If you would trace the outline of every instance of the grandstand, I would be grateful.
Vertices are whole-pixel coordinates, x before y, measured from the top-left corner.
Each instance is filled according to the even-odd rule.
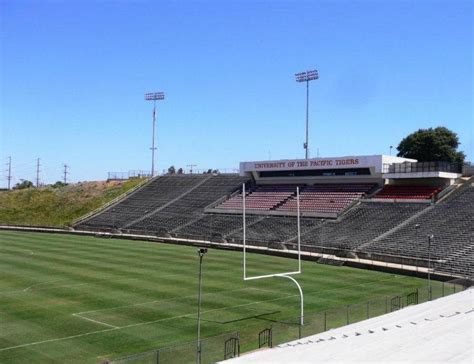
[[[414,160],[390,156],[377,155],[295,160],[241,162],[239,174],[166,175],[153,178],[143,187],[103,210],[76,223],[73,227],[78,230],[99,230],[150,235],[161,237],[210,241],[226,244],[241,244],[243,238],[242,215],[242,185],[246,184],[247,243],[290,251],[295,249],[297,232],[296,215],[296,187],[300,189],[301,241],[303,251],[421,266],[427,266],[430,254],[437,271],[456,276],[471,275],[473,243],[474,193],[472,179],[462,178],[458,168],[445,163],[419,164]],[[432,246],[428,247],[427,234],[434,234]]]

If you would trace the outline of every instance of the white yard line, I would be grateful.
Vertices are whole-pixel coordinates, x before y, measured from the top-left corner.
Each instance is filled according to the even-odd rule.
[[[177,316],[145,322],[134,324],[127,325],[119,327],[112,327],[108,329],[98,330],[86,333],[75,335],[59,338],[51,339],[18,345],[4,348],[0,348],[0,352],[10,350],[26,347],[37,345],[50,342],[55,342],[81,337],[103,332],[114,331],[123,329],[151,324],[159,322],[182,318],[195,315],[197,313],[190,313]],[[279,300],[297,296],[300,295],[290,295],[274,299],[260,301],[256,301],[244,304],[233,306],[214,309],[209,310],[200,312],[202,314],[222,310],[230,309],[240,307]]]
[[[24,289],[23,288],[23,292],[27,292],[30,289],[34,287],[35,287],[46,284],[54,282],[62,281],[66,280],[63,278],[61,279],[57,279],[43,282],[34,284]]]
[[[98,312],[115,310],[116,309],[131,307],[139,306],[156,303],[173,301],[196,297],[198,294],[192,294],[192,295],[177,297],[166,299],[162,299],[132,304],[101,309],[96,310],[84,311],[75,314],[82,314]],[[204,293],[201,295],[206,296],[220,294],[224,293],[231,292],[246,290],[256,290],[277,293],[279,293],[275,291],[265,290],[253,287],[245,287],[241,288],[208,293]]]
[[[78,284],[63,285],[50,287],[35,289],[35,291],[43,290],[47,290],[59,288],[75,287],[80,286],[88,285],[91,283],[76,283]],[[0,295],[5,294],[15,293],[24,292],[28,292],[28,288],[29,289],[33,287],[31,286],[24,289],[10,291],[6,291],[2,292],[0,290]],[[49,282],[44,282],[44,284],[48,283]]]
[[[8,291],[3,291],[5,292],[0,291],[0,295],[5,294],[24,292],[28,292],[32,288],[42,285],[55,282],[69,280],[68,279],[59,279],[51,280],[34,284],[23,289]],[[56,286],[44,288],[36,289],[39,290],[43,290],[54,289],[64,287],[70,287],[86,285],[93,285],[98,282],[92,282],[90,283],[85,283],[66,285]],[[133,280],[139,280],[143,278],[138,277],[136,278],[127,278],[112,280],[107,281],[109,282],[119,282]],[[176,276],[182,276],[182,273],[176,273],[174,274],[164,275],[156,277],[159,279]]]
[[[118,326],[116,326],[103,322],[86,317],[79,315],[81,314],[73,313],[72,315],[79,318],[89,321],[99,324],[107,326],[113,328],[118,328]]]
[[[4,348],[0,348],[0,352],[10,350],[42,344],[50,342],[54,342],[77,338],[104,332],[113,331],[150,324],[165,321],[187,317],[195,315],[197,313],[190,313],[167,318],[133,324],[118,327],[102,322],[94,321],[111,327],[107,329],[99,330],[86,333],[64,337],[29,343]],[[298,296],[300,295],[294,294],[274,299],[250,302],[245,304],[202,311],[201,314],[222,310],[230,309],[252,305],[262,303],[275,301]],[[360,286],[379,282],[392,279],[394,277],[375,281],[353,285],[321,291],[319,292],[335,291],[333,290],[345,289],[349,287]],[[95,311],[87,311],[73,314],[74,316],[88,320],[88,318],[79,315],[83,313],[92,312],[97,312]],[[253,287],[246,287],[242,289],[250,289],[268,291],[266,290]],[[218,291],[213,294],[219,293]],[[242,290],[241,288],[236,290]],[[273,290],[268,292],[274,292]],[[128,307],[127,305],[122,307]],[[104,310],[110,310],[109,308]],[[102,311],[101,309],[96,311]]]

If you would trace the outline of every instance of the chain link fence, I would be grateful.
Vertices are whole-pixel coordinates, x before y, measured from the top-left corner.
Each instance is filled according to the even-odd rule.
[[[201,341],[201,364],[213,363],[238,356],[243,352],[254,350],[264,347],[271,347],[336,328],[386,314],[413,305],[422,303],[459,292],[471,286],[473,282],[464,278],[451,281],[444,282],[402,293],[373,299],[363,303],[353,304],[313,313],[305,313],[303,326],[299,325],[300,317],[295,317],[283,320],[261,318],[261,322],[243,327],[239,332],[233,332],[203,339]],[[152,364],[197,363],[197,341],[192,341],[112,360],[101,362],[105,364]]]

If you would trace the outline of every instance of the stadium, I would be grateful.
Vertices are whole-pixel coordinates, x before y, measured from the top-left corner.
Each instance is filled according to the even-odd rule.
[[[112,0],[28,1],[3,0],[0,5],[0,364],[46,364],[377,363],[474,363],[474,225],[473,10],[473,1],[306,1],[280,0],[116,1]]]
[[[216,362],[241,356],[246,363],[245,352],[258,350],[263,356],[250,353],[248,360],[279,362],[268,347],[288,348],[319,341],[304,338],[334,332],[373,320],[382,320],[400,310],[398,318],[408,320],[404,314],[406,306],[433,304],[472,285],[474,218],[474,184],[471,167],[448,162],[425,162],[385,155],[372,155],[290,160],[248,161],[240,163],[240,174],[165,174],[148,179],[105,205],[79,218],[69,228],[2,226],[1,236],[10,243],[4,256],[15,280],[10,290],[2,291],[2,298],[16,318],[5,323],[11,334],[0,352],[1,362],[46,361],[132,363]],[[464,359],[473,357],[468,345],[450,345],[456,352],[444,351],[447,360],[461,353]],[[467,294],[459,305],[472,324],[472,297]],[[280,358],[305,358],[291,351]],[[34,283],[20,289],[13,289],[32,279]],[[319,355],[317,346],[305,356]],[[279,278],[289,278],[296,283],[301,292],[290,282]],[[197,260],[196,249],[206,249]],[[196,321],[200,330],[196,341]],[[470,337],[464,325],[465,339]],[[199,262],[199,282],[196,271]]]

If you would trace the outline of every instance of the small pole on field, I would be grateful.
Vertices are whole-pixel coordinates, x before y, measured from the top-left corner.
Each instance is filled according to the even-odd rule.
[[[199,364],[201,363],[201,342],[200,335],[201,313],[201,303],[202,281],[202,263],[204,255],[207,253],[207,248],[200,248],[199,250],[198,248],[199,264],[199,272],[198,295],[198,309],[197,332],[197,348],[196,363]]]

